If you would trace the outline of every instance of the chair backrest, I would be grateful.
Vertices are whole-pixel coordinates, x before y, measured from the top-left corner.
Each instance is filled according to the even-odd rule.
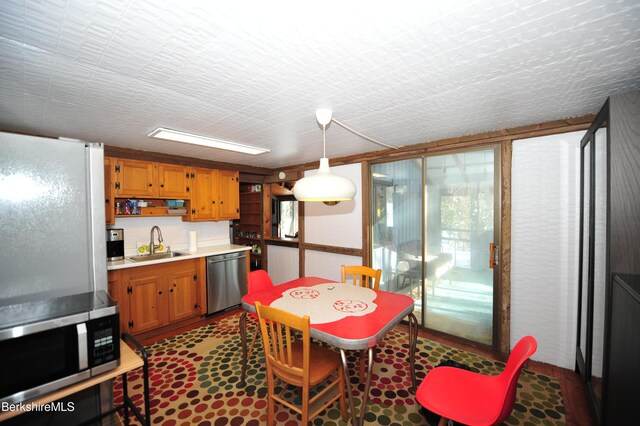
[[[506,420],[512,410],[516,395],[517,382],[521,371],[525,362],[537,351],[537,341],[531,336],[525,336],[515,345],[509,357],[504,370],[500,375],[500,379],[504,381],[504,401],[501,412],[496,420],[493,424],[498,424]]]
[[[266,271],[262,270],[256,270],[249,273],[248,278],[248,292],[249,294],[257,292],[263,290],[271,288],[274,286],[272,281],[270,277]]]
[[[310,323],[309,316],[301,317],[279,309],[265,306],[256,300],[255,304],[263,339],[264,350],[268,375],[272,374],[289,383],[309,387],[310,337]],[[299,360],[294,364],[294,355],[300,356],[299,351],[292,351],[293,338],[295,329],[302,333],[301,341],[303,346],[301,369]]]
[[[379,288],[381,275],[382,271],[379,269],[375,269],[365,266],[349,266],[341,265],[341,277],[342,283],[347,283],[347,276],[349,275],[353,277],[349,282],[357,286],[366,287],[377,291]]]

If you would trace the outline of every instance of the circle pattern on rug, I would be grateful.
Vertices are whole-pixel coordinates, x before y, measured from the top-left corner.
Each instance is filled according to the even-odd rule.
[[[267,400],[267,375],[262,352],[262,343],[260,334],[248,359],[245,386],[240,384],[242,353],[239,329],[239,312],[207,325],[156,343],[146,348],[150,356],[150,402],[153,424],[166,426],[179,425],[260,425],[266,422]],[[428,417],[409,390],[411,386],[409,369],[407,326],[399,325],[390,331],[375,350],[375,360],[371,380],[370,398],[366,408],[365,425],[425,425]],[[559,382],[553,378],[523,369],[518,383],[517,400],[506,425],[560,425],[565,423],[564,406]],[[429,371],[446,358],[468,365],[472,371],[493,375],[504,370],[504,364],[419,337],[416,349],[416,376],[419,383]],[[365,384],[359,384],[358,373],[360,351],[347,351],[347,359],[356,410],[359,414]],[[311,422],[315,425],[345,425],[336,402]],[[141,370],[136,370],[128,375],[130,396],[139,407],[143,407]],[[301,417],[280,404],[276,404],[276,424],[298,425]],[[257,320],[247,317],[247,337],[249,342],[256,330]],[[117,378],[114,389],[115,402],[122,401],[122,382]],[[299,399],[296,389],[285,387],[284,394],[293,400]],[[132,418],[133,425],[138,423]]]

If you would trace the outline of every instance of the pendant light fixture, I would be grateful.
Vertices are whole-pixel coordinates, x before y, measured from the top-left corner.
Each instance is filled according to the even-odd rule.
[[[356,186],[351,180],[343,176],[332,173],[329,166],[329,161],[326,157],[326,127],[332,122],[332,111],[327,109],[316,110],[316,119],[323,129],[323,156],[320,160],[320,165],[316,174],[311,176],[305,177],[296,182],[293,191],[295,198],[300,201],[323,202],[329,205],[334,205],[341,201],[349,200],[353,199],[356,193]]]

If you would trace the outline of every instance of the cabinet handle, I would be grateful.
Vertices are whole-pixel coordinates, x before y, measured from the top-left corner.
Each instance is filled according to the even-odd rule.
[[[160,187],[163,188],[164,188],[164,184],[161,184]]]
[[[211,204],[215,204],[215,200],[211,202],[213,203]]]
[[[170,292],[173,293],[174,289],[171,289]]]
[[[223,201],[220,201],[220,204],[223,204]]]
[[[162,291],[159,291],[158,294],[161,295],[162,295]]]
[[[148,186],[151,187],[152,187],[152,183],[149,183]]]

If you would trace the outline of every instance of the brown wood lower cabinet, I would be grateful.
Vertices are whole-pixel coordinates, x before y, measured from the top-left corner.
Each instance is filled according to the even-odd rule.
[[[187,260],[109,271],[109,291],[113,298],[117,300],[120,310],[121,331],[125,331],[134,335],[147,332],[185,320],[197,317],[201,314],[202,301],[201,282],[198,272],[200,259]]]

